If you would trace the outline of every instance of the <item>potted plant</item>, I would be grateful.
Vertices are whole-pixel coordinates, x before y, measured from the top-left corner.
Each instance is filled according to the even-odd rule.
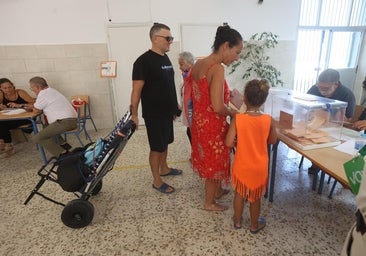
[[[279,36],[270,32],[262,32],[261,34],[257,33],[251,36],[249,40],[246,43],[244,49],[240,55],[239,60],[231,65],[231,69],[230,74],[234,72],[244,72],[241,79],[259,78],[268,80],[271,86],[275,86],[279,85],[283,86],[283,82],[280,78],[281,73],[273,66],[269,62],[270,57],[266,53],[267,50],[276,47],[278,43],[277,38]]]

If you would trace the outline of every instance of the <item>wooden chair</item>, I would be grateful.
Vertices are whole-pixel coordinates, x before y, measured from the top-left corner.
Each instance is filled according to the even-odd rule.
[[[365,108],[365,106],[361,105],[357,105],[356,104],[354,113],[350,121],[352,123],[359,120],[361,115]]]
[[[81,100],[85,102],[86,103],[85,116],[85,120],[89,120],[91,121],[95,131],[97,131],[97,129],[93,119],[91,115],[90,106],[90,100],[88,95],[74,95],[76,96],[72,96],[71,99],[73,101],[77,100]]]
[[[87,140],[91,143],[92,141],[86,129],[86,116],[85,114],[87,110],[87,105],[85,102],[81,102],[81,104],[75,105],[73,106],[76,108],[77,112],[77,128],[73,130],[69,131],[67,131],[61,134],[64,138],[66,142],[67,140],[67,135],[75,135],[82,146],[84,146],[84,144],[80,136],[81,133],[84,133]]]

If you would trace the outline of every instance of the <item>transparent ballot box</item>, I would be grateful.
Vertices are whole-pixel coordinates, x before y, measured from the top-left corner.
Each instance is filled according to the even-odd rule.
[[[269,93],[267,98],[264,104],[263,105],[263,112],[267,114],[271,114],[272,112],[272,108],[273,98],[276,96],[288,96],[293,94],[293,90],[288,89],[284,88],[275,87],[271,87],[269,90]]]
[[[275,95],[272,100],[272,116],[275,121],[279,137],[293,144],[303,150],[325,147],[334,146],[340,144],[342,128],[345,112],[347,106],[346,102],[305,94],[295,93],[291,95]]]

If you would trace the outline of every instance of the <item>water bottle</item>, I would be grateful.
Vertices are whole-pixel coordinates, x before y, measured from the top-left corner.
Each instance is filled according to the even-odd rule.
[[[366,133],[365,135],[364,131],[360,131],[359,135],[356,139],[355,137],[355,142],[354,149],[358,151],[366,144]]]

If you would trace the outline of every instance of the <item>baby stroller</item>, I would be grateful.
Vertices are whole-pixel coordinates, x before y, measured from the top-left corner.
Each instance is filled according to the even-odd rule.
[[[127,142],[134,132],[136,128],[135,124],[131,119],[131,113],[128,111],[121,119],[112,131],[105,138],[101,138],[83,148],[78,148],[69,153],[57,158],[53,157],[39,169],[38,174],[41,178],[24,203],[25,205],[32,199],[35,194],[39,195],[48,200],[64,207],[61,216],[62,222],[67,226],[73,228],[81,228],[90,224],[94,216],[94,207],[88,200],[90,197],[99,193],[102,187],[102,179],[113,167],[116,160],[125,146]],[[58,183],[65,191],[74,193],[77,198],[67,203],[66,205],[51,198],[38,191],[46,180]]]

